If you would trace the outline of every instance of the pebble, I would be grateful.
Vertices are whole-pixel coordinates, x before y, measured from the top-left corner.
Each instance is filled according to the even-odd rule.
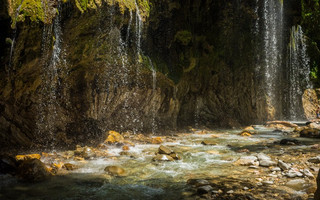
[[[245,190],[246,190],[250,189],[247,187],[242,188]]]
[[[259,162],[259,166],[266,167],[274,166],[278,164],[277,163],[271,160],[265,159],[267,160],[260,160]]]
[[[227,190],[227,194],[231,194],[235,192],[233,190],[229,190],[228,192]]]
[[[263,181],[262,183],[266,185],[271,185],[275,183],[272,181]]]
[[[279,167],[274,167],[270,169],[272,172],[279,171],[281,171],[281,168]]]
[[[297,177],[301,177],[304,175],[300,172],[298,172],[300,171],[295,168],[290,169],[287,173],[284,174],[288,177],[291,178]]]

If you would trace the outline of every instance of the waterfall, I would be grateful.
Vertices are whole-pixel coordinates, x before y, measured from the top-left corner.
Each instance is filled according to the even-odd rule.
[[[305,89],[311,87],[309,76],[310,72],[310,65],[309,67],[310,60],[307,54],[307,46],[305,42],[305,37],[303,32],[301,26],[298,25],[297,27],[293,26],[290,33],[290,42],[288,46],[288,53],[287,66],[288,76],[287,78],[289,82],[288,85],[288,96],[287,98],[289,117],[290,120],[300,120],[305,118],[302,103],[302,96]]]
[[[258,80],[263,79],[260,83],[262,86],[266,97],[266,101],[268,109],[268,119],[271,119],[275,117],[275,111],[281,109],[281,98],[280,89],[281,85],[279,80],[280,80],[281,69],[283,65],[283,43],[283,2],[278,0],[257,0],[256,4],[255,12],[257,15],[254,32],[257,37],[260,38],[259,49],[257,55],[257,66],[256,71]]]
[[[276,98],[279,81],[278,79],[281,67],[282,67],[282,56],[283,22],[283,7],[282,3],[278,0],[264,0],[263,10],[264,10],[263,14],[264,34],[263,42],[264,46],[263,53],[264,51],[264,69],[266,92],[268,100],[268,104],[269,110],[275,110],[273,109],[280,105],[276,105],[278,101],[277,96]],[[275,117],[273,112],[270,117],[271,118]]]
[[[138,61],[140,60],[141,44],[141,36],[143,25],[142,19],[141,17],[139,8],[135,0],[136,12],[136,30],[137,46],[137,51]]]
[[[152,74],[152,92],[153,98],[154,100],[156,89],[156,84],[157,78],[156,80],[157,72],[153,64],[151,59],[148,57],[149,62],[151,66]],[[152,134],[155,134],[156,128],[157,130],[156,117],[157,111],[155,105],[155,103],[153,103],[152,112]]]
[[[64,57],[61,47],[62,43],[61,16],[57,15],[54,20],[53,24],[44,26],[43,30],[42,43],[42,53],[43,51],[42,60],[42,85],[40,89],[40,103],[38,107],[39,117],[37,120],[37,127],[39,134],[45,136],[41,139],[46,139],[47,146],[53,147],[55,145],[52,143],[48,143],[55,139],[54,135],[56,131],[57,109],[57,89],[59,85],[58,74],[58,65],[65,64],[65,60],[60,58]],[[51,54],[50,55],[51,44],[52,38],[54,38],[54,42]],[[61,10],[60,4],[58,7],[59,11]]]

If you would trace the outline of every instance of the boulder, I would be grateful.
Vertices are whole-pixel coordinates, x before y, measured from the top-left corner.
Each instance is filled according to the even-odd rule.
[[[163,154],[170,155],[173,151],[167,147],[162,145],[161,145],[158,150],[159,155],[160,154]]]
[[[153,159],[153,161],[174,161],[174,157],[173,159],[171,156],[164,154],[160,154],[156,155]]]
[[[42,181],[49,177],[50,177],[51,174],[47,168],[44,163],[43,163],[38,159],[34,158],[32,159],[27,159],[22,161],[18,168],[18,176],[24,180],[33,182]]]
[[[246,131],[255,131],[254,127],[250,126],[248,126],[243,129]]]
[[[237,160],[234,164],[243,166],[258,165],[259,161],[258,163],[257,158],[256,156],[241,156],[243,157],[239,157],[241,158]]]
[[[271,160],[260,160],[259,162],[259,166],[266,167],[274,166],[278,164],[277,163]]]
[[[24,155],[19,155],[15,156],[15,157],[17,161],[31,159],[40,159],[41,157],[41,155],[39,154],[28,154]]]
[[[300,132],[300,137],[315,138],[320,138],[320,130],[313,128],[306,128],[301,131]]]
[[[115,176],[125,176],[125,170],[122,168],[118,166],[108,166],[103,170],[106,172],[110,175]]]
[[[124,141],[124,137],[119,133],[115,131],[110,131],[106,134],[107,136],[107,138],[104,143],[112,144],[115,143],[122,143]]]

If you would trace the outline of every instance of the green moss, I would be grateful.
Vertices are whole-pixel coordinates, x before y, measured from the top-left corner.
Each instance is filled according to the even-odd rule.
[[[41,1],[42,0],[23,0],[25,1],[19,0],[12,0],[9,4],[10,7],[11,5],[11,9],[9,9],[9,14],[11,15],[12,21],[12,25],[13,29],[15,27],[17,22],[21,21],[25,21],[26,17],[28,17],[33,21],[40,21],[45,22],[45,9],[47,5],[43,5]]]
[[[179,31],[175,34],[174,41],[178,42],[183,45],[186,46],[189,44],[192,39],[192,35],[191,32],[190,32],[186,30],[182,30],[180,31]]]

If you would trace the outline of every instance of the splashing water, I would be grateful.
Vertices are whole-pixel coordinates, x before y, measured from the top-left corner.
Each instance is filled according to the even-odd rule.
[[[305,89],[311,87],[310,79],[309,78],[310,70],[309,63],[310,65],[310,60],[307,54],[307,46],[305,42],[305,37],[303,32],[301,26],[298,25],[297,27],[293,26],[291,30],[290,38],[290,42],[288,48],[288,57],[287,64],[288,78],[289,82],[288,87],[289,119],[292,120],[299,120],[304,119],[304,113],[302,103],[302,96]]]

